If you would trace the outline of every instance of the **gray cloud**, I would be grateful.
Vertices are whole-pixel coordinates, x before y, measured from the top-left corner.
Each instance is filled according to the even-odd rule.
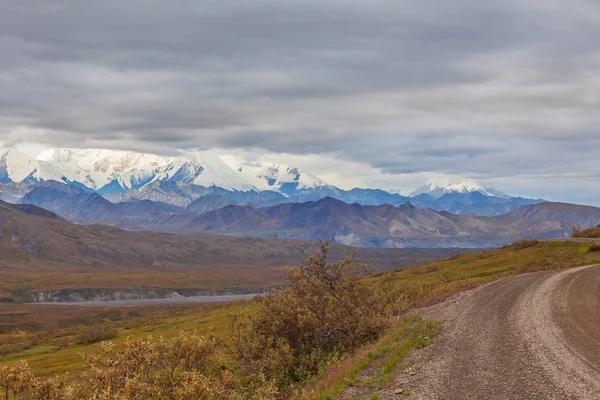
[[[0,4],[0,140],[41,142],[59,146],[112,147],[167,153],[193,148],[254,148],[277,153],[318,154],[367,163],[387,174],[403,176],[425,172],[469,176],[493,182],[503,180],[516,188],[535,174],[546,185],[553,179],[596,179],[600,173],[588,160],[598,158],[600,115],[600,5],[591,0],[480,1],[409,0],[295,0],[173,1],[141,0],[86,2],[43,0],[24,2],[9,0]]]

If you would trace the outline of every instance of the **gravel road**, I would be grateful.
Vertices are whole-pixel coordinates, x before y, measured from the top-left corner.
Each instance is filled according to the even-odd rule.
[[[444,321],[444,329],[431,346],[418,353],[416,357],[420,359],[410,370],[398,377],[397,384],[410,389],[410,398],[419,399],[589,399],[600,400],[600,265],[567,270],[539,272],[507,278],[461,294],[445,302],[429,308],[423,312],[425,318]]]

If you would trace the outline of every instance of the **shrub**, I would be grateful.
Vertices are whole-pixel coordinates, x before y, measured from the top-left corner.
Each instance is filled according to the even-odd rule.
[[[540,243],[538,239],[529,239],[531,240],[525,239],[524,239],[514,242],[510,245],[510,248],[517,250],[522,250],[528,248],[533,247],[539,244]]]
[[[596,252],[600,251],[600,244],[596,243],[594,243],[590,245],[588,249],[588,252]]]
[[[51,400],[68,399],[61,396],[64,384],[60,379],[56,378],[44,379],[35,377],[29,368],[27,362],[23,361],[19,361],[14,365],[0,367],[0,398],[7,400],[13,399],[16,400]]]
[[[190,399],[223,398],[229,376],[221,372],[222,362],[216,348],[216,342],[212,339],[196,335],[182,335],[174,339],[153,341],[151,337],[128,341],[124,352],[117,352],[111,342],[103,342],[100,354],[89,356],[86,361],[87,369],[78,383],[71,388],[72,392],[80,398],[85,398],[91,393],[104,393],[104,398],[133,399]]]
[[[110,326],[106,325],[95,325],[97,326],[83,327],[81,331],[77,334],[75,342],[77,344],[91,344],[112,339],[116,337],[117,333],[116,329]]]
[[[214,339],[193,335],[185,334],[173,339],[153,341],[151,337],[128,341],[124,352],[117,352],[111,342],[102,343],[100,353],[86,357],[86,371],[71,383],[59,378],[44,379],[34,377],[26,363],[22,361],[12,366],[6,366],[0,369],[0,398],[19,400],[75,400],[91,398],[97,399],[152,400],[243,399],[231,384],[233,375],[225,369]]]
[[[369,268],[356,259],[355,254],[348,255],[342,260],[332,263],[328,261],[329,242],[322,243],[317,252],[297,268],[285,270],[286,285],[283,289],[260,299],[260,304],[256,317],[252,322],[251,331],[256,332],[256,337],[267,339],[273,346],[288,347],[292,355],[287,373],[289,379],[299,381],[317,372],[319,365],[333,354],[346,352],[375,339],[390,326],[391,320],[398,299],[389,279],[385,277],[366,285],[362,278],[370,274]]]
[[[600,238],[600,225],[586,229],[582,229],[574,225],[572,227],[572,237],[575,238]]]

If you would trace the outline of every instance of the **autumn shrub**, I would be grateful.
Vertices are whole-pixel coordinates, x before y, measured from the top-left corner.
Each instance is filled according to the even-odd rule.
[[[78,400],[82,399],[147,400],[185,400],[263,398],[267,399],[270,397],[244,397],[233,383],[233,374],[225,368],[221,353],[214,339],[191,334],[183,334],[177,338],[154,340],[150,337],[135,339],[127,342],[125,351],[119,353],[111,342],[103,342],[99,353],[86,356],[86,367],[83,373],[71,380],[60,378],[38,378],[33,375],[24,361],[0,369],[0,400]]]
[[[75,398],[62,396],[65,392],[63,390],[65,385],[63,381],[57,378],[49,378],[47,379],[35,377],[25,361],[20,361],[13,365],[0,367],[0,399],[5,400],[62,400],[60,399],[70,400]]]
[[[10,354],[19,353],[23,351],[27,350],[34,346],[29,342],[27,341],[21,341],[23,342],[8,343],[0,345],[0,356],[5,356]]]
[[[285,270],[285,285],[281,290],[261,298],[257,314],[251,321],[250,330],[258,342],[263,341],[263,348],[279,349],[275,352],[289,351],[291,357],[286,359],[288,365],[282,364],[277,376],[271,378],[276,379],[279,384],[301,381],[316,373],[326,360],[331,360],[333,355],[342,354],[376,338],[390,326],[397,298],[390,281],[385,277],[366,284],[362,278],[369,275],[370,270],[352,254],[337,262],[328,262],[329,242],[321,243],[317,252],[298,267]]]
[[[112,339],[117,336],[117,331],[114,327],[104,324],[94,326],[84,327],[80,329],[76,336],[75,343],[78,344],[91,344]]]
[[[233,315],[230,326],[229,342],[221,342],[222,346],[237,363],[240,388],[245,391],[248,398],[252,398],[251,393],[267,390],[272,397],[282,388],[291,385],[287,372],[292,364],[292,350],[285,340],[271,335],[267,335],[257,330],[253,320],[244,321]]]
[[[540,243],[538,239],[521,239],[523,240],[516,241],[511,244],[508,246],[512,249],[518,250],[522,250],[528,248],[533,247],[539,244]]]
[[[572,228],[572,237],[575,238],[600,238],[600,225],[586,229],[581,229],[580,227],[573,225]]]
[[[150,337],[135,339],[127,342],[125,351],[119,353],[111,342],[102,343],[100,353],[88,356],[86,361],[87,367],[84,373],[70,389],[75,394],[83,398],[92,392],[104,395],[98,398],[117,399],[194,399],[225,398],[227,383],[230,377],[221,371],[222,361],[214,339],[196,335],[184,334],[174,339],[168,340],[154,340]]]
[[[596,243],[594,243],[590,245],[588,249],[588,252],[596,252],[600,251],[600,244]]]

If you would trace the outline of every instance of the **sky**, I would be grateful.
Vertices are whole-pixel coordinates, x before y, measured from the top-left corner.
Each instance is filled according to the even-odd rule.
[[[464,177],[475,179],[488,186],[519,195],[600,205],[600,14],[600,4],[595,0],[454,0],[276,0],[172,0],[106,0],[95,2],[48,0],[4,0],[0,4],[0,141],[32,153],[48,147],[80,147],[122,149],[173,155],[192,149],[209,149],[254,160],[267,160],[302,167],[341,187],[366,186],[400,190],[405,194],[429,180],[450,181]]]

